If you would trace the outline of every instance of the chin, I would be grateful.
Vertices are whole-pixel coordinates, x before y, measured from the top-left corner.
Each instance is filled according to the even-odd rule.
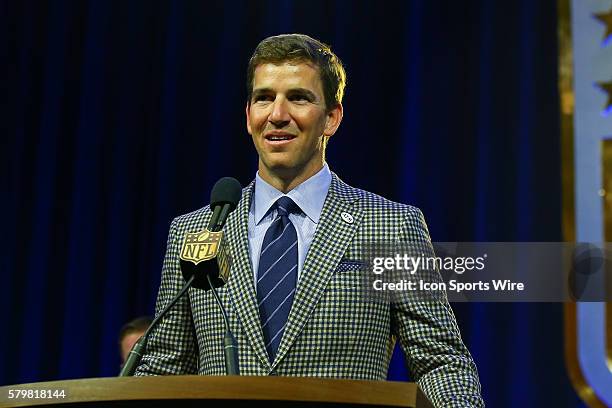
[[[283,174],[288,172],[295,171],[295,166],[290,163],[286,162],[275,162],[268,166],[267,165],[268,170],[273,173]]]

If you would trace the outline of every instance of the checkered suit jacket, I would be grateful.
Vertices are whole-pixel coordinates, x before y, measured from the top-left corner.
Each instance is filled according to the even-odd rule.
[[[366,272],[356,260],[362,257],[363,245],[378,241],[416,242],[431,247],[428,231],[420,209],[392,202],[374,194],[348,186],[333,173],[331,185],[297,288],[292,309],[275,360],[270,362],[267,355],[260,323],[249,253],[247,223],[254,182],[244,189],[242,199],[224,227],[232,259],[232,269],[229,282],[218,291],[229,316],[232,331],[238,342],[241,375],[274,375],[385,380],[395,341],[399,339],[412,375],[436,407],[481,407],[480,386],[475,365],[461,339],[451,308],[445,300],[435,303],[399,302],[382,302],[369,299],[359,287]],[[222,318],[211,292],[191,288],[151,334],[147,351],[135,375],[199,374],[204,375],[225,375],[222,341],[225,330]],[[209,206],[177,218],[171,223],[156,309],[158,313],[184,285],[179,266],[179,252],[184,234],[201,230],[208,225],[211,214]],[[344,212],[351,214],[354,222],[345,222],[340,215]]]

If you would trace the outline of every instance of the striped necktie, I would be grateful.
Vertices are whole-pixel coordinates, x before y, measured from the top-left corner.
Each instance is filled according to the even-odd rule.
[[[277,216],[267,230],[263,241],[258,268],[257,283],[257,296],[262,329],[270,361],[274,361],[292,305],[297,283],[298,257],[297,234],[294,226],[289,219],[289,214],[299,212],[299,207],[288,196],[283,196],[276,201]]]

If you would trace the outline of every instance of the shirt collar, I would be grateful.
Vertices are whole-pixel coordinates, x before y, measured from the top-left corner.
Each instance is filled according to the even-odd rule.
[[[275,188],[261,178],[258,171],[255,180],[255,190],[253,202],[253,210],[255,225],[259,224],[275,202],[283,195],[290,197],[300,208],[304,214],[316,224],[319,220],[322,209],[331,183],[332,175],[326,162],[322,169],[314,175],[287,193],[285,194]]]

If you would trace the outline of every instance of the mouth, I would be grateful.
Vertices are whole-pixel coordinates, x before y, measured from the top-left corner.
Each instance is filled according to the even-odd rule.
[[[264,138],[265,138],[266,142],[273,145],[280,145],[288,143],[297,137],[296,136],[296,135],[280,132],[272,132],[265,134]]]

